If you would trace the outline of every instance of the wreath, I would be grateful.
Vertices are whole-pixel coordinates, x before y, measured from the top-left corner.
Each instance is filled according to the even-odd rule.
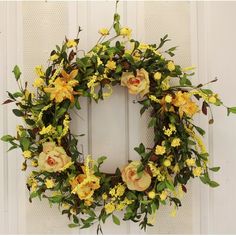
[[[192,85],[191,78],[194,67],[183,68],[171,59],[175,54],[176,46],[166,50],[162,48],[169,39],[167,35],[160,39],[160,44],[146,44],[131,38],[131,29],[127,27],[121,27],[119,15],[116,11],[111,29],[103,28],[99,30],[100,38],[93,48],[80,57],[79,40],[80,27],[76,39],[65,39],[61,47],[57,46],[51,53],[48,66],[45,71],[40,65],[35,68],[37,76],[33,84],[35,91],[29,91],[27,82],[23,85],[21,78],[21,72],[18,66],[14,67],[13,72],[19,87],[19,91],[12,93],[8,92],[9,98],[3,104],[14,102],[17,108],[12,110],[16,116],[23,118],[25,125],[19,125],[15,136],[5,134],[1,139],[11,145],[10,150],[21,148],[24,160],[22,166],[23,172],[29,167],[30,173],[27,179],[27,187],[30,193],[29,198],[30,202],[33,198],[47,198],[50,204],[58,204],[62,214],[66,214],[72,221],[68,227],[87,228],[97,223],[97,233],[102,232],[101,224],[106,222],[107,218],[112,217],[115,224],[120,224],[120,220],[116,215],[116,211],[124,211],[123,220],[128,221],[138,222],[142,230],[155,223],[155,215],[160,205],[169,204],[173,206],[172,216],[176,214],[176,209],[181,206],[181,195],[187,191],[186,185],[191,178],[199,177],[202,182],[212,187],[218,187],[218,183],[210,179],[209,171],[218,171],[220,167],[208,167],[208,154],[203,141],[204,130],[194,124],[193,115],[201,112],[206,115],[209,109],[211,116],[209,123],[213,123],[211,106],[225,106],[228,113],[236,113],[236,107],[226,107],[218,96],[212,90],[203,88],[209,84],[216,81],[216,79],[206,84]],[[140,160],[130,161],[124,168],[118,167],[115,173],[110,174],[102,172],[100,167],[107,157],[103,156],[94,161],[89,154],[85,159],[78,149],[79,135],[73,134],[70,129],[71,118],[70,113],[71,109],[81,109],[79,100],[82,96],[98,102],[112,95],[112,88],[117,85],[124,87],[131,94],[136,95],[137,102],[141,105],[140,115],[147,111],[150,116],[148,127],[154,131],[154,144],[150,149],[141,144],[133,149],[139,154]]]

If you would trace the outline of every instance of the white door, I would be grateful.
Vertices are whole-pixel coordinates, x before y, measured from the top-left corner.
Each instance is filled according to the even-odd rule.
[[[2,85],[0,89],[0,99],[4,100],[6,90],[14,90],[15,85],[11,75],[13,65],[18,64],[22,67],[25,80],[33,82],[34,77],[33,68],[37,65],[45,65],[50,51],[56,44],[60,44],[65,35],[72,38],[77,32],[78,26],[82,27],[80,47],[87,50],[98,40],[98,28],[110,26],[114,10],[114,1],[98,1],[58,2],[42,1],[40,2],[0,2],[0,38],[1,42],[0,67]],[[228,74],[222,74],[216,57],[214,58],[214,43],[218,48],[223,36],[215,41],[216,28],[218,20],[217,15],[221,5],[209,5],[186,2],[160,2],[150,1],[140,2],[128,1],[119,3],[119,12],[122,17],[123,24],[130,26],[133,30],[133,36],[139,40],[154,43],[158,42],[159,38],[167,33],[172,40],[168,46],[179,46],[177,53],[176,61],[183,66],[189,66],[194,63],[199,65],[199,77],[196,77],[196,83],[207,80],[206,74],[212,77],[218,75],[214,68],[219,68],[219,74],[228,79],[226,85],[220,84],[221,91],[226,101],[233,105],[225,90],[229,91],[233,78]],[[72,113],[73,119],[72,129],[74,133],[86,134],[80,141],[79,148],[86,154],[91,153],[95,158],[101,155],[105,155],[109,157],[104,166],[104,170],[111,172],[117,167],[126,164],[128,159],[134,160],[138,158],[132,149],[141,142],[151,146],[152,138],[152,132],[146,128],[148,116],[139,117],[139,105],[133,102],[135,97],[128,95],[126,89],[116,88],[110,98],[98,104],[89,104],[85,98],[82,102],[82,110],[78,114]],[[21,153],[15,152],[6,154],[7,146],[1,143],[1,153],[4,158],[0,158],[0,233],[49,234],[96,234],[96,227],[86,230],[70,229],[66,226],[69,222],[65,216],[61,216],[56,207],[50,208],[48,202],[35,200],[31,203],[28,202],[28,194],[24,182],[24,173],[20,173]],[[218,233],[236,233],[233,222],[229,220],[227,227],[220,228],[218,222],[223,219],[217,213],[234,215],[228,211],[233,203],[232,199],[236,194],[236,190],[232,191],[230,196],[225,196],[229,203],[224,203],[226,208],[220,208],[219,203],[223,193],[222,187],[217,190],[210,190],[199,187],[199,182],[189,185],[189,191],[183,199],[183,205],[179,210],[175,218],[170,217],[171,208],[166,207],[161,208],[157,216],[156,226],[148,229],[147,234],[167,234]],[[217,177],[225,189],[229,191],[231,180],[228,170],[232,168],[233,160],[227,158],[227,165],[221,158],[218,153],[224,150],[220,148],[219,142],[230,150],[230,140],[233,140],[233,131],[230,135],[230,128],[236,119],[218,119],[225,113],[221,111],[216,113],[215,119],[218,120],[212,132],[201,118],[200,123],[204,125],[208,131],[209,146],[215,162],[225,167]],[[104,234],[138,234],[142,233],[136,224],[123,222],[121,226],[117,226],[109,221],[103,228]],[[1,106],[0,133],[14,133],[15,126],[19,121],[15,119],[11,113],[11,107],[6,108]],[[236,19],[232,9],[236,10],[236,4],[231,3],[225,6],[221,15],[229,20]],[[223,124],[226,137],[224,141],[220,140]],[[228,50],[222,50],[222,54],[229,56],[233,59]],[[233,156],[233,151],[228,151],[224,153],[229,158]],[[203,23],[203,19],[211,25],[208,29]],[[211,67],[207,72],[205,64],[210,63]],[[206,58],[206,47],[210,55]],[[229,33],[222,22],[222,28]],[[206,45],[206,36],[210,43]],[[225,19],[225,24],[229,23]],[[213,21],[211,17],[215,17]]]

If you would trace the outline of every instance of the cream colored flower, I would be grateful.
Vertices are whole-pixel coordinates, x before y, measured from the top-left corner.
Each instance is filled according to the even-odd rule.
[[[67,163],[71,163],[71,158],[68,156],[63,148],[55,145],[56,144],[52,143],[46,142],[48,143],[43,144],[43,151],[40,153],[38,161],[39,168],[43,171],[54,172],[62,171],[65,166],[69,164]]]
[[[122,173],[122,177],[123,181],[127,184],[128,189],[133,190],[140,191],[144,191],[150,186],[151,182],[151,177],[147,171],[145,170],[143,170],[138,176],[137,169],[141,163],[140,161],[133,161],[123,168]]]
[[[121,84],[122,86],[126,86],[128,89],[130,94],[140,94],[141,96],[142,97],[149,92],[150,83],[149,78],[148,72],[144,69],[143,68],[141,69],[136,71],[136,76],[131,72],[123,72],[121,79]]]

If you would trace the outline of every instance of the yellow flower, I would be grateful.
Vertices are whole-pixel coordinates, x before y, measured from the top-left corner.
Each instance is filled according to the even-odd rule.
[[[33,84],[34,87],[38,88],[43,86],[44,84],[44,80],[42,78],[39,78],[35,79],[35,80]]]
[[[132,30],[131,29],[127,27],[123,27],[122,29],[121,27],[120,34],[120,35],[124,37],[127,36],[129,38],[131,35]]]
[[[143,68],[139,70],[136,70],[136,76],[131,72],[123,72],[122,74],[121,81],[121,85],[127,87],[130,94],[134,94],[135,95],[140,94],[141,96],[142,97],[148,93],[150,85],[149,76],[148,72],[144,69]]]
[[[56,54],[52,54],[54,55],[50,56],[50,60],[49,58],[50,61],[54,61],[58,59],[60,57]]]
[[[53,179],[46,179],[45,182],[46,187],[49,189],[54,187],[55,185],[55,183]]]
[[[157,102],[155,103],[160,103],[161,102],[157,97],[153,95],[149,95],[149,99],[152,101]]]
[[[109,35],[109,30],[106,28],[102,28],[99,30],[99,34],[103,35],[104,36]]]
[[[187,159],[185,160],[187,161],[185,161],[188,167],[189,166],[190,167],[195,166],[196,163],[195,159],[191,158]]]
[[[71,166],[71,158],[68,156],[63,148],[63,147],[56,146],[55,143],[51,142],[47,142],[43,144],[43,149],[41,153],[39,155],[38,161],[39,167],[42,171],[53,172],[60,172],[65,170],[65,167],[69,168],[68,167],[68,162]]]
[[[177,147],[181,145],[180,144],[181,140],[178,138],[174,138],[171,143],[172,148],[173,147]]]
[[[153,191],[149,191],[151,192],[148,192],[148,196],[150,199],[154,199],[156,195],[157,194]]]
[[[166,168],[167,167],[171,166],[171,161],[167,159],[165,160],[164,160],[163,164]]]
[[[103,200],[107,200],[108,197],[106,193],[104,193],[103,195],[102,193],[102,198]]]
[[[90,198],[85,200],[84,202],[85,206],[91,206],[92,205],[94,201],[93,197]]]
[[[51,124],[46,127],[44,126],[40,132],[38,133],[42,135],[48,134],[49,135],[55,132],[55,126],[54,128]]]
[[[121,211],[125,208],[125,204],[122,202],[118,203],[116,206],[116,210]]]
[[[106,63],[106,67],[111,70],[115,70],[116,68],[116,62],[115,62],[111,60],[110,60]]]
[[[108,214],[113,213],[111,212],[115,211],[116,208],[114,203],[112,202],[108,203],[105,205],[105,212]]]
[[[38,161],[36,160],[32,160],[31,164],[33,167],[37,167],[38,165]]]
[[[70,181],[70,183],[72,187],[72,193],[76,193],[81,200],[85,200],[90,199],[93,195],[95,190],[99,188],[100,188],[100,178],[94,175],[93,168],[93,166],[91,166],[92,160],[90,156],[87,156],[87,157],[85,161],[85,165],[83,166],[82,167],[84,174],[80,174],[76,177]]]
[[[75,208],[71,208],[70,211],[70,212],[72,215],[76,215],[77,214],[77,210]]]
[[[177,164],[173,167],[173,171],[175,174],[180,172],[180,169],[178,164]]]
[[[172,101],[172,96],[168,94],[168,95],[165,96],[165,102],[167,103],[171,103]]]
[[[154,75],[154,79],[156,80],[160,80],[162,75],[161,74],[160,72],[156,72]]]
[[[74,40],[68,40],[66,43],[67,48],[76,47],[77,46],[77,42]]]
[[[70,74],[67,74],[63,69],[61,72],[62,77],[59,77],[51,84],[55,86],[54,87],[50,87],[44,88],[44,90],[46,93],[50,93],[50,99],[53,100],[55,99],[56,102],[59,103],[63,101],[65,99],[70,99],[71,102],[75,101],[74,100],[74,96],[73,96],[75,93],[72,88],[78,84],[78,81],[74,79],[77,76],[78,72],[77,68],[76,70],[71,70]]]
[[[31,151],[28,150],[23,152],[23,156],[26,158],[28,158],[32,157],[32,155]]]
[[[192,174],[196,177],[199,177],[202,173],[203,169],[200,167],[195,167],[192,172],[194,173]]]
[[[169,85],[170,79],[170,77],[166,77],[162,82],[161,85],[161,89],[164,91],[168,90],[170,87],[170,83]]]
[[[45,74],[45,72],[43,72],[43,68],[40,64],[39,66],[36,66],[35,69],[36,74],[40,77],[43,77]]]
[[[165,201],[168,195],[167,191],[163,190],[165,191],[162,191],[160,195],[160,199],[161,201]]]
[[[122,196],[124,194],[125,190],[125,186],[119,183],[117,187],[116,192],[117,196]]]
[[[179,92],[175,93],[175,98],[173,100],[172,104],[177,107],[179,107],[179,111],[180,117],[182,117],[184,112],[187,116],[188,116],[192,117],[194,114],[198,112],[198,107],[196,103],[192,101],[190,97],[192,95],[186,92],[178,91]]]
[[[169,61],[167,65],[168,70],[171,71],[175,70],[175,66],[173,62],[174,61]]]
[[[155,150],[155,154],[158,155],[163,155],[166,151],[166,147],[164,146],[157,145]]]
[[[175,217],[176,217],[177,211],[176,207],[175,205],[170,213],[170,216]]]
[[[215,104],[217,100],[215,96],[211,96],[210,98],[209,96],[209,102],[214,104],[214,102]]]
[[[150,186],[151,182],[151,177],[149,173],[145,170],[142,171],[142,173],[140,173],[140,176],[137,172],[137,168],[140,166],[141,162],[139,161],[132,161],[132,162],[125,166],[122,171],[122,179],[126,184],[128,189],[133,190],[140,191],[144,191]],[[124,191],[123,189],[122,192]]]

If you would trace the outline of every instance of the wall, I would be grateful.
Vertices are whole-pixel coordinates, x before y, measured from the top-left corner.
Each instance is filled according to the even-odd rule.
[[[176,61],[185,67],[194,64],[198,65],[198,73],[195,78],[197,83],[206,82],[217,76],[222,79],[214,88],[220,93],[227,104],[233,105],[232,97],[234,86],[233,74],[235,33],[228,27],[235,19],[236,3],[212,3],[148,1],[142,2],[121,2],[119,9],[124,25],[132,26],[134,36],[142,41],[155,42],[167,32],[172,40],[168,46],[179,46],[177,53]],[[25,80],[33,81],[34,77],[33,68],[39,64],[44,65],[52,48],[56,43],[60,44],[65,35],[75,36],[79,24],[82,28],[80,47],[87,49],[97,41],[97,29],[104,27],[109,27],[114,7],[113,1],[95,2],[90,1],[68,2],[42,2],[0,2],[0,76],[2,83],[0,90],[0,98],[2,102],[6,97],[5,90],[14,90],[16,86],[11,74],[12,67],[16,64],[22,65]],[[235,198],[236,192],[233,188],[233,169],[235,162],[232,148],[235,137],[234,133],[230,132],[234,127],[235,117],[226,120],[225,112],[218,108],[215,112],[216,122],[213,127],[209,127],[206,119],[198,118],[198,122],[207,129],[206,142],[213,157],[213,164],[222,166],[222,171],[214,177],[221,183],[221,188],[212,190],[204,186],[199,188],[199,180],[189,185],[189,191],[183,200],[183,205],[174,219],[169,216],[170,208],[160,209],[158,214],[156,227],[150,228],[147,234],[170,234],[215,233],[236,233],[233,214],[235,210],[232,205]],[[142,142],[151,145],[152,136],[146,127],[148,116],[139,117],[139,106],[133,103],[135,97],[131,96],[123,88],[115,88],[112,97],[98,104],[89,104],[85,98],[82,102],[82,110],[78,113],[72,113],[73,118],[72,131],[88,134],[81,138],[79,147],[85,154],[92,153],[94,157],[106,154],[109,158],[103,169],[110,172],[117,166],[121,166],[131,159],[138,158],[132,148]],[[35,200],[31,205],[28,201],[28,194],[24,187],[24,174],[20,173],[21,154],[15,151],[6,154],[7,146],[1,142],[0,150],[3,158],[0,159],[0,233],[51,234],[75,234],[80,233],[87,234],[96,232],[94,228],[89,230],[67,229],[67,218],[60,215],[56,207],[50,208],[46,201],[39,202]],[[0,135],[7,133],[14,134],[17,121],[11,113],[12,106],[0,106]],[[104,227],[104,233],[119,234],[139,234],[140,232],[136,225],[122,222],[122,227],[117,227],[112,223]],[[221,223],[226,217],[228,220]]]

